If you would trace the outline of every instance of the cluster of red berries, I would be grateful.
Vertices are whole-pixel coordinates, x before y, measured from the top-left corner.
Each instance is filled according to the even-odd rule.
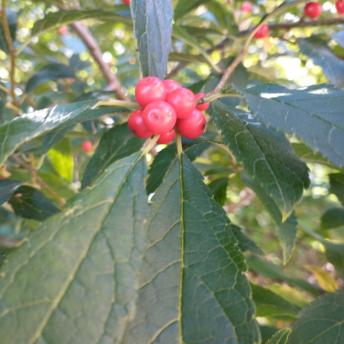
[[[310,1],[305,4],[304,11],[304,15],[309,18],[313,20],[319,18],[322,12],[322,6],[319,2],[315,1]],[[262,24],[258,29],[255,34],[255,39],[265,38],[269,36],[269,25],[267,24]],[[344,0],[337,0],[335,4],[338,14],[344,14]],[[241,6],[241,10],[244,12],[248,12],[252,11],[252,6],[249,1],[245,1]]]
[[[146,138],[159,134],[158,144],[170,144],[174,139],[177,132],[184,137],[191,139],[197,138],[203,134],[206,126],[206,119],[202,111],[204,111],[209,107],[209,103],[197,103],[204,97],[204,93],[195,94],[190,90],[181,86],[179,83],[173,80],[161,80],[156,77],[145,77],[138,82],[135,89],[135,93],[136,99],[141,108],[130,114],[128,121],[128,126],[137,137]]]
[[[131,0],[122,0],[123,4],[128,5],[129,6],[131,2]]]

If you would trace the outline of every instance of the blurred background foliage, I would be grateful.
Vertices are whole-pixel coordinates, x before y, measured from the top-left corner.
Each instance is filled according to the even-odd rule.
[[[246,186],[241,167],[226,150],[213,144],[196,159],[196,164],[203,173],[216,198],[225,208],[233,222],[244,228],[244,232],[265,254],[260,256],[248,252],[249,278],[256,286],[253,290],[260,322],[263,326],[263,335],[268,335],[277,328],[285,327],[294,319],[300,307],[306,304],[325,291],[330,292],[343,287],[344,267],[344,188],[343,171],[333,166],[318,154],[311,151],[302,143],[291,137],[295,151],[307,162],[310,169],[311,186],[296,209],[298,224],[297,242],[291,260],[283,266],[282,252],[275,231],[275,223],[253,191]],[[60,10],[99,11],[82,22],[86,26],[98,45],[104,61],[128,91],[129,96],[133,97],[133,88],[139,77],[139,69],[135,41],[132,31],[129,8],[113,0],[34,1],[26,0],[13,0],[8,2],[7,13],[17,55],[16,60],[16,104],[10,103],[9,88],[9,57],[6,43],[0,31],[0,123],[20,114],[60,104],[84,100],[116,97],[85,43],[70,25],[57,23],[45,31],[37,25],[39,20]],[[19,245],[42,220],[63,208],[80,188],[83,173],[92,153],[85,153],[80,146],[88,139],[96,146],[104,132],[115,124],[123,122],[123,116],[107,116],[100,119],[78,124],[71,130],[58,131],[27,144],[9,159],[0,169],[0,243],[2,254]],[[210,0],[175,1],[175,32],[169,67],[171,77],[197,90],[213,72],[209,59],[215,64],[224,58],[237,55],[245,36],[240,34],[257,23],[262,16],[276,7],[276,1],[255,1],[252,13],[243,13],[240,9],[242,1]],[[251,79],[282,84],[292,88],[330,82],[340,87],[344,85],[344,32],[339,24],[271,31],[271,37],[253,42],[244,63]],[[274,23],[302,20],[302,4],[274,19]],[[323,1],[323,13],[320,20],[337,17],[333,1]],[[266,293],[274,291],[275,302],[267,303]],[[121,13],[122,17],[106,16],[103,11]],[[252,243],[248,243],[248,251],[260,252]],[[9,184],[8,179],[14,180],[16,184]],[[163,148],[158,146],[156,153]]]

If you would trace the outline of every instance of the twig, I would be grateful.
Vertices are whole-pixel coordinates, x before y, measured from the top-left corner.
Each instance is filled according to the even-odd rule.
[[[71,24],[74,30],[85,44],[89,51],[101,70],[108,83],[108,90],[115,91],[119,98],[126,100],[128,99],[127,95],[120,82],[116,76],[111,70],[109,66],[105,63],[102,57],[102,54],[98,45],[91,33],[85,25],[79,22],[76,22]]]
[[[344,24],[344,17],[336,17],[336,18],[317,20],[310,21],[300,20],[296,22],[276,23],[269,24],[269,28],[271,31],[288,30],[295,28],[316,27],[337,25]],[[207,51],[208,54],[214,51],[222,49],[234,39],[226,37],[216,45]],[[191,62],[187,61],[183,61],[178,64],[175,68],[171,70],[167,77],[170,78],[176,74]],[[243,37],[248,36],[251,32],[251,30],[246,30],[239,33],[238,37]]]
[[[10,61],[10,97],[11,95],[13,105],[15,106],[17,105],[16,98],[15,89],[16,83],[15,79],[16,59],[16,51],[13,45],[7,15],[6,11],[7,5],[7,0],[2,0],[1,5],[2,10],[1,11],[1,19],[3,30],[5,41],[7,45]]]
[[[206,99],[213,96],[218,93],[223,89],[230,78],[236,69],[244,59],[246,55],[251,42],[255,35],[261,25],[266,23],[269,19],[282,13],[287,9],[305,1],[306,0],[296,0],[292,2],[288,1],[285,1],[271,12],[264,16],[258,25],[250,31],[242,49],[233,61],[227,68],[224,73],[220,81],[216,87],[212,92],[208,93]]]
[[[273,23],[269,24],[269,29],[272,31],[276,31],[283,30],[287,31],[295,28],[316,27],[336,25],[344,24],[344,17],[337,17],[335,18],[309,21],[301,20],[294,22],[277,23]],[[227,45],[231,40],[230,38],[226,37],[216,46],[216,50],[221,49]],[[244,37],[250,34],[251,30],[246,30],[239,33],[238,37]]]
[[[20,114],[22,113],[21,109],[15,105],[10,102],[7,102],[5,105],[5,107],[9,109],[14,111],[15,113]]]
[[[323,19],[324,20],[305,21],[301,20],[296,22],[286,23],[281,23],[269,24],[270,31],[271,30],[290,30],[294,28],[316,27],[323,26],[328,26],[333,25],[344,24],[344,17],[335,17],[337,18]]]
[[[32,160],[29,162],[24,161],[24,160],[17,156],[13,155],[13,159],[21,166],[29,170],[31,174],[32,177],[32,181],[33,185],[38,185],[41,189],[45,188],[55,199],[61,208],[65,205],[65,200],[49,185],[38,175],[36,170],[35,169],[32,164]]]
[[[170,79],[171,78],[184,68],[184,67],[188,65],[190,63],[187,61],[183,61],[181,62],[180,62],[167,74],[166,79]]]
[[[0,83],[0,90],[6,93],[6,94],[10,94],[10,91],[4,86]]]

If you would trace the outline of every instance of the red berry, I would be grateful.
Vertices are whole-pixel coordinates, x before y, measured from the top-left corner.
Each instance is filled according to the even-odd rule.
[[[183,136],[190,139],[194,139],[199,137],[200,136],[204,133],[206,123],[206,119],[202,112],[198,110],[194,110],[188,118],[184,119],[178,120],[176,127],[179,133]]]
[[[171,93],[176,90],[182,87],[179,83],[174,80],[166,79],[168,80],[163,80],[163,83],[167,94]]]
[[[64,35],[68,34],[68,27],[65,25],[63,25],[59,27],[58,30],[59,35],[63,36]]]
[[[209,103],[207,102],[202,102],[204,103],[197,104],[196,108],[201,111],[206,111],[209,107]],[[201,92],[201,93],[196,94],[195,97],[197,102],[205,96],[206,94]]]
[[[253,7],[251,3],[252,2],[246,1],[244,1],[241,6],[241,11],[246,13],[250,13],[252,11]]]
[[[155,101],[146,106],[142,113],[144,123],[148,129],[154,134],[162,134],[167,132],[173,129],[175,125],[177,117],[176,116],[176,112],[171,105],[164,101]]]
[[[337,0],[336,3],[336,8],[338,13],[340,14],[344,14],[344,0]]]
[[[123,4],[130,5],[131,1],[132,0],[122,0]]]
[[[186,88],[182,87],[178,89],[167,95],[166,100],[169,104],[173,106],[176,112],[178,118],[187,118],[196,107],[196,100],[195,96],[192,91]]]
[[[136,110],[135,112],[131,113],[131,114],[128,119],[128,126],[131,131],[135,134],[135,136],[142,138],[147,138],[153,135],[146,127],[144,123],[141,110]]]
[[[91,153],[93,150],[93,143],[91,141],[87,140],[83,142],[82,145],[82,150],[86,153]]]
[[[138,82],[135,89],[135,93],[137,102],[143,107],[152,102],[156,101],[165,100],[166,95],[166,91],[163,82],[159,78],[155,77],[145,77]]]
[[[257,39],[265,38],[269,36],[269,28],[268,24],[264,24],[260,25],[254,36]]]
[[[175,138],[176,134],[175,130],[173,128],[172,130],[165,133],[162,133],[159,137],[158,141],[156,142],[159,144],[167,144],[172,143]]]
[[[304,8],[304,14],[308,17],[312,19],[316,19],[317,18],[321,15],[322,9],[321,5],[317,2],[307,2]]]

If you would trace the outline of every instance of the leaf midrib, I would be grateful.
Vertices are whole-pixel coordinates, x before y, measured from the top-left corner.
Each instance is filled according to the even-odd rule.
[[[184,253],[185,243],[185,234],[184,211],[184,171],[183,167],[182,154],[178,153],[179,170],[180,192],[180,251],[180,275],[179,282],[180,280],[179,291],[178,317],[179,321],[179,343],[184,344],[183,335],[183,300],[184,278],[184,271],[185,265],[184,267],[185,259]]]

